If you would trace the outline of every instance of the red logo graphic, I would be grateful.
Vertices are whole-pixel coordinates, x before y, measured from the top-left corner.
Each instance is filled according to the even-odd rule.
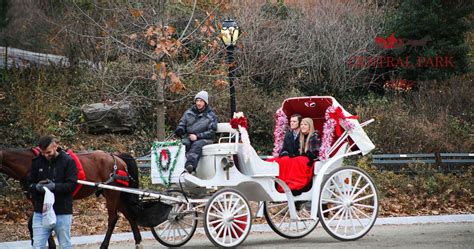
[[[426,45],[428,41],[431,41],[431,37],[427,36],[421,39],[417,40],[413,40],[398,38],[396,38],[394,33],[391,34],[391,35],[386,38],[378,36],[375,39],[375,43],[380,47],[384,49],[388,49],[401,48],[408,46],[412,46],[416,49],[418,47],[422,47]]]
[[[405,43],[404,43],[403,39],[397,39],[394,34],[393,32],[391,35],[386,38],[381,37],[379,36],[375,38],[375,43],[381,47],[385,49],[389,49],[398,48],[404,47]]]

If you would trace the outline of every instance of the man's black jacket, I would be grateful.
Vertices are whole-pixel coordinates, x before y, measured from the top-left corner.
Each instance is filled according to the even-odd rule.
[[[55,187],[53,191],[55,198],[55,202],[53,208],[56,214],[72,214],[72,204],[73,198],[72,194],[76,187],[77,183],[77,168],[73,159],[68,155],[64,151],[60,150],[58,156],[50,161],[49,161],[42,155],[39,156],[33,159],[32,168],[30,178],[30,190],[33,195],[34,201],[34,211],[41,213],[42,211],[44,197],[44,193],[37,192],[35,186],[39,181],[49,179],[55,183]]]
[[[287,155],[292,157],[298,155],[299,155],[299,146],[300,148],[299,141],[299,134],[295,139],[293,135],[293,131],[291,130],[289,131],[287,131],[285,135],[283,145],[281,150],[280,155],[281,156]]]

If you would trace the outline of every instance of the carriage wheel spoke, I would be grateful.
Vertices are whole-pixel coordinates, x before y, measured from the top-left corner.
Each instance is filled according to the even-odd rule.
[[[333,179],[332,177],[331,182],[336,188],[340,195],[341,195],[345,194],[343,192],[338,185],[338,184],[335,183],[334,178]],[[329,188],[328,191],[332,192]]]
[[[175,225],[170,222],[170,225],[171,223],[169,230],[168,228],[168,233],[166,237],[168,241],[170,238],[172,229],[174,226]]]
[[[355,200],[353,200],[353,202],[357,202],[370,198],[374,196],[374,194],[371,194],[357,199]]]
[[[337,216],[341,214],[340,213],[345,209],[342,208],[340,209],[335,213],[337,214],[333,214],[335,215],[328,221],[328,224],[332,222],[336,217],[339,217]]]
[[[247,213],[241,213],[243,214],[234,215],[234,219],[237,218],[243,217],[247,216]]]
[[[230,195],[229,202],[228,200],[227,210],[231,210],[233,202],[233,195]]]
[[[350,213],[346,210],[345,216],[344,229],[344,235],[347,235],[347,229],[349,224],[347,224],[348,222],[347,223],[348,219],[348,213]]]
[[[224,221],[222,220],[224,219],[215,219],[217,220],[210,221],[209,224],[213,225],[214,224],[220,222]]]
[[[247,224],[248,223],[247,219],[246,221],[238,220],[237,219],[232,222],[242,224]]]
[[[284,203],[279,203],[271,205],[268,206],[269,209],[272,208],[286,205],[286,202],[282,202]]]
[[[270,218],[274,219],[277,215],[279,215],[283,212],[288,209],[288,206],[286,206],[286,207],[277,212],[277,213]]]
[[[232,237],[231,226],[227,227],[227,229],[228,230],[230,243],[232,243]]]
[[[287,216],[288,216],[289,212],[288,210],[283,217],[279,225],[278,224],[278,228],[280,228],[284,221]]]
[[[244,234],[244,230],[234,222],[233,224],[232,222],[232,226],[238,230],[243,234]],[[242,223],[245,224],[247,223]]]
[[[177,223],[180,228],[184,231],[185,234],[186,232],[186,236],[185,237],[189,236],[189,234],[183,226],[179,223]]]
[[[223,221],[221,224],[220,222],[217,226],[213,227],[212,227],[215,233],[218,233],[218,229],[222,227],[224,225]]]
[[[350,197],[353,199],[353,200],[363,192],[366,188],[370,186],[370,185],[368,182],[365,186],[358,191],[357,192],[357,193]]]
[[[174,224],[173,235],[173,240],[175,240],[177,236],[176,237],[176,232],[178,229],[176,225],[177,224]]]
[[[223,214],[222,213],[216,214],[210,212],[209,215],[217,218],[222,219],[223,218]]]
[[[224,229],[224,231],[222,239],[223,243],[225,243],[226,239],[227,231],[227,227],[225,224]]]
[[[237,240],[240,236],[238,236],[238,234],[235,229],[233,225],[235,224],[233,223],[231,223],[230,227],[231,233],[232,231],[231,238],[233,234]]]
[[[220,209],[220,211],[219,211],[222,216],[222,211],[226,210],[222,205],[221,201],[220,200],[216,200],[216,202],[218,205]],[[219,198],[221,199],[224,197]],[[217,210],[216,208],[215,210]],[[214,205],[213,206],[214,208]]]
[[[236,210],[233,212],[232,211],[232,215],[235,215],[244,208],[247,206],[243,205],[241,206]]]
[[[322,212],[323,214],[331,211],[337,209],[343,208],[343,205],[339,205],[325,210],[323,211]]]
[[[215,211],[221,216],[223,216],[223,214],[221,210],[223,209],[220,210],[216,209],[218,208],[214,206],[214,204],[210,207]]]
[[[353,235],[354,234],[358,233],[356,232],[356,228],[355,228],[353,219],[354,219],[352,215],[352,213],[350,209],[349,212],[349,216],[351,223],[353,231]]]
[[[323,201],[331,203],[339,204],[343,204],[343,202],[341,201],[339,201],[331,199],[321,199],[321,201]]]
[[[362,179],[362,175],[359,175],[358,179],[357,180],[355,185],[354,185],[352,190],[350,194],[352,197],[354,194],[354,193],[356,190],[359,184],[361,179]]]
[[[343,199],[342,197],[331,190],[330,189],[326,189],[327,191],[331,193],[331,195],[335,197],[340,200],[344,200]]]
[[[231,208],[230,207],[230,212],[233,213],[237,206],[241,201],[240,199],[237,199],[233,204]]]
[[[193,226],[192,222],[191,224],[186,221],[184,219],[180,221],[181,223],[187,226],[192,227],[193,227]]]
[[[351,211],[358,221],[363,228],[365,226],[362,222],[354,209],[353,207],[351,210]]]
[[[341,214],[335,229],[335,232],[337,232],[338,228],[339,228],[340,224],[343,219],[346,212],[343,208],[343,213]]]
[[[219,224],[216,228],[219,227],[219,231],[217,232],[216,237],[220,237],[222,232],[223,231],[225,226],[224,227],[224,223]]]
[[[366,208],[374,209],[376,207],[367,205],[357,203],[353,203],[353,206],[356,206]]]
[[[370,218],[371,217],[366,214],[361,210],[354,206],[353,207],[354,209],[367,218],[370,219]]]
[[[171,224],[168,220],[164,222],[167,224],[163,230],[160,234],[160,237],[163,237],[163,234],[168,230],[171,225]]]

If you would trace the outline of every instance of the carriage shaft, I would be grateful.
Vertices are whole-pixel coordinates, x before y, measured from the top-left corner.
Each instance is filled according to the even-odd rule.
[[[165,200],[178,202],[181,203],[185,202],[182,198],[172,197],[156,193],[145,191],[139,189],[120,187],[108,185],[100,183],[88,182],[90,181],[77,180],[78,183],[81,184],[89,186],[95,187],[112,190],[129,193],[139,195],[146,197],[153,197]]]

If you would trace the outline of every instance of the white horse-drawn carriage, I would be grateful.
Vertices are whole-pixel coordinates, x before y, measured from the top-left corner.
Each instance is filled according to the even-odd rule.
[[[313,119],[316,128],[321,134],[323,142],[319,159],[315,163],[311,185],[300,195],[294,196],[286,184],[279,177],[279,165],[275,162],[263,161],[249,143],[243,139],[238,129],[233,129],[229,123],[219,123],[217,132],[219,137],[218,142],[204,147],[195,174],[184,173],[185,151],[179,141],[161,142],[155,143],[152,150],[151,178],[153,184],[162,184],[169,190],[162,194],[136,191],[136,193],[160,198],[160,200],[173,206],[166,220],[152,229],[152,233],[159,242],[168,247],[183,246],[193,235],[201,220],[206,234],[213,244],[222,247],[234,247],[242,243],[250,232],[253,218],[258,211],[262,212],[270,227],[278,234],[286,238],[301,238],[312,232],[319,222],[332,237],[341,240],[355,240],[365,235],[371,228],[375,222],[378,210],[378,197],[376,187],[370,177],[362,169],[344,165],[344,158],[354,155],[365,155],[375,147],[362,128],[374,120],[361,123],[342,108],[333,97],[311,97],[291,98],[284,101],[280,110],[283,119],[297,113]],[[278,184],[285,192],[277,191]],[[251,206],[250,201],[255,201],[256,205]]]

